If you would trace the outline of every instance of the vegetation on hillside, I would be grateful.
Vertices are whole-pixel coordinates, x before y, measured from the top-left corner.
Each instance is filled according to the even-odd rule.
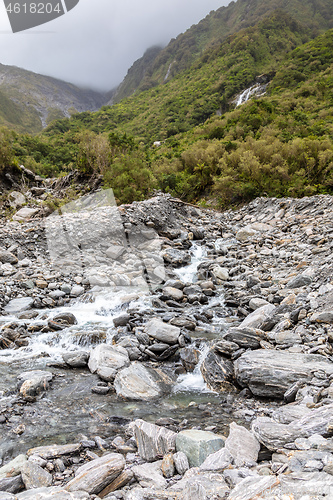
[[[209,199],[222,206],[248,201],[256,196],[301,196],[319,193],[333,193],[333,29],[306,43],[309,32],[281,11],[257,25],[231,36],[218,47],[211,48],[187,70],[168,83],[132,97],[112,107],[106,107],[96,113],[80,113],[69,119],[54,121],[42,135],[33,136],[7,132],[0,138],[7,147],[5,159],[0,158],[0,168],[22,164],[42,175],[64,175],[75,168],[88,176],[102,173],[105,187],[113,187],[118,202],[129,202],[145,198],[157,188],[192,202],[204,202]],[[262,72],[273,76],[266,95],[236,108],[230,102],[237,92],[244,89]],[[161,140],[160,146],[153,146],[153,140]]]

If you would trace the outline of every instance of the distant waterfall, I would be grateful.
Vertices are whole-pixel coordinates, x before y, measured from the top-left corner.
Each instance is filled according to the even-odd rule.
[[[266,93],[267,84],[258,84],[260,83],[253,85],[247,89],[245,90],[240,94],[239,95],[234,102],[235,102],[236,106],[237,107],[243,104],[249,100],[252,96],[260,97]]]

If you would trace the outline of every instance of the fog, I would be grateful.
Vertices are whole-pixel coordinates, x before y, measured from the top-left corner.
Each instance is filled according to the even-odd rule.
[[[0,0],[0,63],[18,66],[26,69],[74,83],[82,87],[87,87],[103,91],[111,90],[119,84],[135,60],[142,56],[145,50],[154,45],[166,45],[171,38],[175,37],[206,16],[209,12],[229,3],[229,0],[157,0],[153,2],[146,0],[141,1],[129,0],[80,0],[78,5],[64,15],[41,26],[17,33],[12,34],[4,3]]]

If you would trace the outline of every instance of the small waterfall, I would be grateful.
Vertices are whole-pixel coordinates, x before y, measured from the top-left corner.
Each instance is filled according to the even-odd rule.
[[[236,106],[237,107],[243,104],[249,100],[250,98],[254,96],[259,97],[265,94],[267,88],[267,84],[255,84],[250,87],[242,92],[237,98],[234,102],[235,102]]]
[[[201,367],[210,349],[208,344],[202,343],[200,347],[200,355],[198,363],[195,368],[193,372],[189,372],[185,374],[179,375],[177,383],[172,392],[204,392],[213,393],[214,391],[210,390],[204,380],[201,371]]]
[[[196,280],[196,274],[198,266],[204,259],[206,256],[206,250],[204,247],[194,243],[190,249],[191,259],[191,263],[188,265],[181,268],[174,270],[175,273],[183,283],[194,283]]]

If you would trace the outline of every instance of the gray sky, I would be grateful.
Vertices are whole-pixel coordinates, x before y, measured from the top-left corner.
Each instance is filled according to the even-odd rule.
[[[98,90],[110,90],[119,84],[134,61],[143,55],[144,51],[153,45],[159,44],[166,45],[170,39],[176,36],[203,18],[211,11],[228,4],[230,0],[146,0],[80,0],[78,5],[63,16],[39,27],[18,33],[12,33],[3,1],[0,0],[0,63],[17,66],[43,74],[53,76],[86,87],[94,88]]]

